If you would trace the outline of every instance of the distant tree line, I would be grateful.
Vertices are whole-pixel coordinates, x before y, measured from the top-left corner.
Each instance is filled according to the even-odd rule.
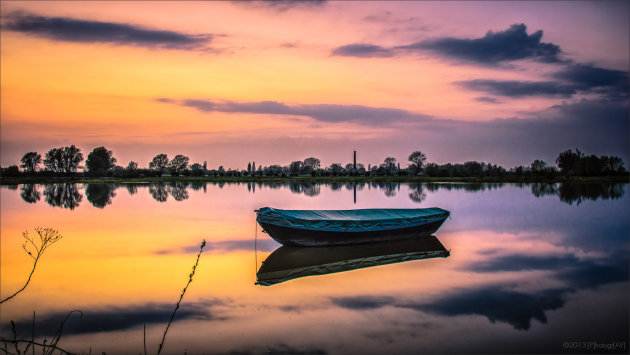
[[[102,146],[93,149],[87,156],[84,167],[80,165],[83,161],[83,155],[79,148],[73,145],[67,147],[51,148],[43,158],[38,152],[28,152],[22,157],[20,166],[14,165],[1,169],[1,175],[7,177],[30,176],[77,176],[100,177],[157,177],[166,176],[253,177],[338,176],[415,176],[438,177],[524,177],[547,178],[582,176],[616,176],[627,175],[622,158],[615,156],[606,156],[586,155],[578,149],[565,151],[559,154],[555,161],[556,165],[549,165],[541,160],[535,160],[528,166],[518,166],[508,170],[496,164],[473,161],[446,164],[428,163],[426,155],[420,151],[415,151],[408,156],[406,168],[401,168],[395,157],[386,157],[382,163],[365,167],[363,163],[333,163],[327,167],[322,167],[319,159],[312,157],[291,162],[287,165],[256,166],[254,161],[248,162],[247,169],[239,170],[225,169],[222,165],[215,169],[208,169],[206,162],[190,164],[190,158],[180,154],[171,159],[165,154],[158,154],[149,163],[147,168],[140,168],[136,162],[130,161],[126,167],[119,166],[113,152]],[[43,169],[39,167],[43,162]]]

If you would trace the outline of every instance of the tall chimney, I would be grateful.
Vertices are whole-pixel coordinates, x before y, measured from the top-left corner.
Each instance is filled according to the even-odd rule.
[[[355,169],[357,168],[356,161],[356,149],[354,152],[354,159],[353,168]]]

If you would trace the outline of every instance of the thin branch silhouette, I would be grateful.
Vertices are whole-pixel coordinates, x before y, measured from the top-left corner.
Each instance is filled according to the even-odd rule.
[[[174,318],[176,313],[180,306],[182,300],[186,292],[188,287],[193,280],[194,275],[199,262],[200,256],[206,244],[205,238],[201,244],[199,252],[197,256],[196,261],[192,268],[192,272],[189,275],[189,279],[186,285],[183,289],[179,299],[172,313],[169,321],[163,334],[163,337],[161,342],[159,345],[157,353],[158,355],[160,354],[169,328]]]
[[[50,228],[44,228],[38,227],[34,229],[39,234],[39,241],[36,241],[34,237],[29,236],[28,231],[24,231],[22,234],[25,239],[22,247],[25,251],[34,261],[33,266],[26,282],[23,287],[10,296],[0,301],[1,304],[13,298],[27,287],[34,273],[39,260],[47,248],[62,238],[62,235],[57,230]]]

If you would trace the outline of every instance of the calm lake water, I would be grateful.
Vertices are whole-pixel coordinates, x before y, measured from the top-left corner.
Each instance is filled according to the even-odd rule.
[[[188,278],[202,239],[207,241],[197,271],[167,336],[163,354],[282,353],[315,354],[517,353],[628,353],[629,322],[629,224],[630,206],[626,184],[584,184],[580,185],[452,184],[196,184],[179,183],[149,185],[65,184],[1,186],[1,294],[4,299],[24,284],[33,263],[21,247],[23,230],[33,235],[36,226],[58,229],[64,237],[44,253],[28,289],[1,306],[0,327],[3,336],[12,338],[10,320],[15,321],[18,335],[30,339],[34,311],[36,339],[51,338],[70,310],[82,310],[67,320],[59,346],[73,352],[120,354],[143,353],[143,327],[146,323],[147,353],[155,353],[172,311]],[[256,227],[254,210],[264,206],[291,209],[404,208],[440,207],[451,211],[451,216],[435,235],[451,256],[408,261],[324,275],[303,277],[268,286],[256,285],[256,272],[268,256],[280,246]]]

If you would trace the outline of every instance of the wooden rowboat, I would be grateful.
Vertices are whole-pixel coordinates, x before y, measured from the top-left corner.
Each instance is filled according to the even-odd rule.
[[[366,209],[344,210],[287,210],[264,207],[256,210],[257,215],[256,219],[265,232],[275,240],[283,245],[304,246],[321,246],[368,243],[421,237],[433,234],[450,215],[449,211],[439,208],[407,209]]]

